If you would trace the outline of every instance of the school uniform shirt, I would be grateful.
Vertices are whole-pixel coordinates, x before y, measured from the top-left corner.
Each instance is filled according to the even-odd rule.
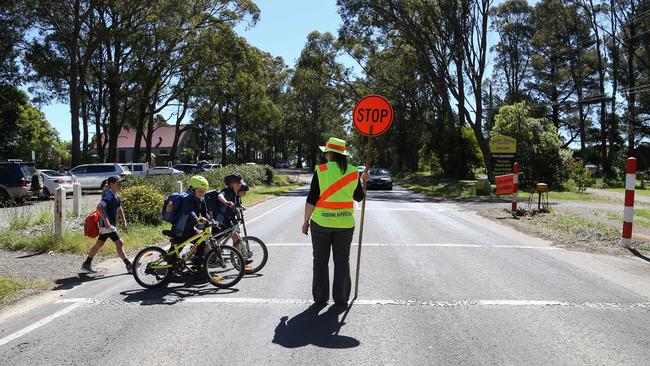
[[[98,205],[103,208],[104,214],[108,219],[111,226],[106,228],[104,224],[104,220],[100,216],[99,220],[100,234],[104,234],[109,233],[117,231],[115,227],[117,220],[116,220],[118,208],[121,207],[121,198],[110,189],[108,189],[104,194]]]

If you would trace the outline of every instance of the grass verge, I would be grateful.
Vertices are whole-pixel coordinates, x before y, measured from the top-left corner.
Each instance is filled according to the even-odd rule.
[[[0,275],[0,305],[4,304],[5,302],[9,300],[13,297],[19,292],[23,290],[41,288],[45,288],[47,285],[46,281],[38,281],[30,282],[16,279],[11,277]]]

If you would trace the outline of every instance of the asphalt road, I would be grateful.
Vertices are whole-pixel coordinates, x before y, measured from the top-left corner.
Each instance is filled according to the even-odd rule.
[[[294,364],[333,365],[421,364],[558,365],[562,364],[647,365],[650,348],[650,263],[634,257],[615,257],[564,250],[487,220],[453,203],[437,203],[403,191],[371,192],[367,206],[359,297],[347,312],[333,308],[315,309],[311,306],[311,240],[300,233],[305,189],[258,205],[248,210],[248,233],[264,239],[269,244],[270,260],[260,276],[245,278],[235,289],[224,291],[190,278],[159,291],[142,290],[131,277],[121,274],[123,267],[118,261],[104,262],[101,273],[85,282],[72,278],[62,282],[60,288],[0,312],[0,363],[10,365],[61,364],[135,365],[218,364]],[[356,262],[357,245],[353,246],[352,263]]]

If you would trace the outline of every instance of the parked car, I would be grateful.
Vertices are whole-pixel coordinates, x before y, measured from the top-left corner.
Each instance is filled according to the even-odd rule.
[[[33,163],[29,163],[20,161],[7,161],[5,162],[0,162],[0,202],[4,202],[12,200],[22,201],[30,197],[34,196],[35,193],[32,189],[32,177],[37,173]]]
[[[258,164],[254,162],[253,162],[248,162],[243,165],[254,166]]]
[[[358,167],[358,173],[360,174],[364,173],[363,172],[366,168],[365,166],[361,165],[359,166]]]
[[[182,172],[186,174],[191,174],[200,173],[204,171],[202,168],[198,168],[195,164],[177,164],[171,167]]]
[[[202,167],[205,171],[214,169],[221,168],[222,166],[221,164],[217,164],[210,163],[202,165]]]
[[[384,169],[379,169],[371,168],[369,170],[370,178],[366,184],[367,189],[378,189],[393,190],[393,184],[392,179],[388,170]]]
[[[287,161],[280,161],[275,164],[275,167],[279,169],[283,169],[290,168],[290,163]]]
[[[127,163],[129,164],[125,164],[129,169],[131,171],[132,175],[139,177],[143,177],[147,176],[147,172],[149,171],[149,164],[147,163]]]
[[[37,171],[43,174],[44,181],[43,179],[44,186],[41,195],[41,199],[49,199],[51,195],[53,195],[58,187],[64,188],[66,194],[73,194],[73,184],[75,181],[75,177],[71,175],[59,172],[52,170],[40,169]]]
[[[149,169],[148,174],[149,176],[168,175],[176,176],[184,174],[182,173],[184,172],[178,170],[171,167],[162,166],[158,166]]]
[[[127,175],[132,175],[129,169],[125,164],[111,163],[98,163],[96,164],[88,164],[80,165],[72,169],[71,173],[76,177],[76,181],[80,183],[83,189],[104,189],[108,178],[111,176],[118,175],[123,177]]]

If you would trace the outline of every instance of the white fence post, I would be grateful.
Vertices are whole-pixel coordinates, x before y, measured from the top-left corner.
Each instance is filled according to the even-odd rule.
[[[176,184],[176,191],[179,192],[183,192],[183,185],[182,181],[177,181]]]
[[[75,217],[79,217],[81,214],[81,184],[77,182],[76,181],[73,185],[73,213]]]
[[[62,238],[65,225],[65,212],[63,202],[65,195],[65,191],[62,187],[58,187],[55,192],[54,199],[54,234],[56,241]]]

